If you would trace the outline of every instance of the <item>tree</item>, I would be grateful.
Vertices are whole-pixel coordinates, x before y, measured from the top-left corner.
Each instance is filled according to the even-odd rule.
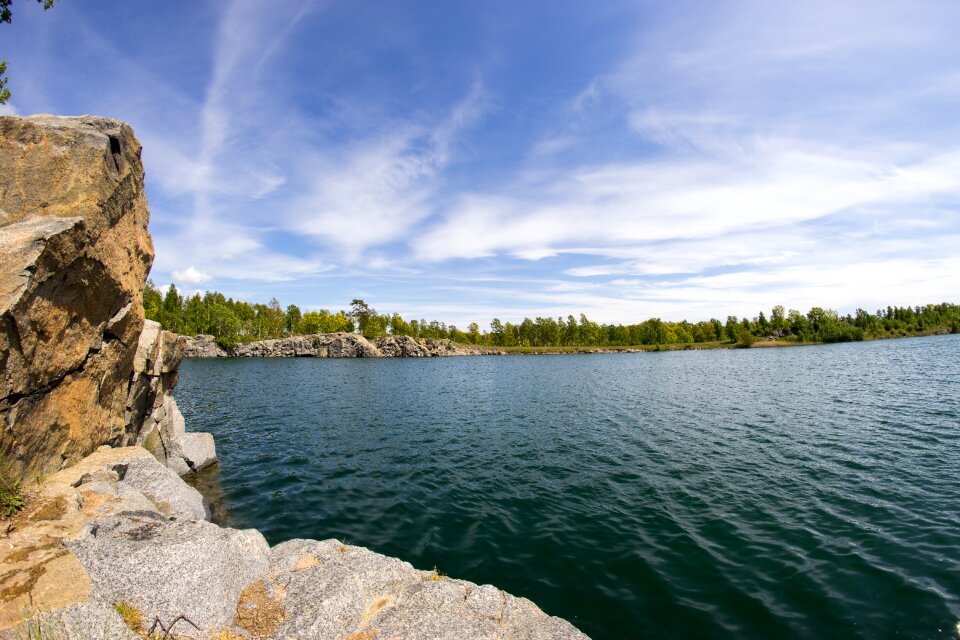
[[[467,334],[469,341],[473,344],[479,344],[481,337],[478,323],[473,322],[468,325],[468,330]]]
[[[412,335],[413,331],[411,325],[404,320],[398,313],[394,313],[390,318],[389,327],[391,335],[402,335],[407,336]]]
[[[160,321],[162,307],[163,301],[163,297],[151,279],[146,281],[143,297],[143,304],[146,318],[156,321]]]
[[[11,96],[10,90],[6,87],[8,80],[5,76],[7,65],[6,59],[0,62],[0,104],[4,104],[8,102]],[[12,12],[11,7],[13,0],[0,0],[0,23],[12,23]],[[50,9],[54,4],[54,0],[37,0],[37,3],[42,5],[44,10]]]
[[[182,332],[183,301],[174,284],[171,283],[164,297],[161,312],[161,324],[170,330],[178,333]]]
[[[785,308],[781,305],[777,305],[773,307],[771,314],[770,325],[773,331],[780,335],[784,332],[786,324],[785,315]]]
[[[288,334],[295,334],[299,332],[302,318],[302,313],[299,307],[291,304],[287,307],[285,315],[285,329]]]
[[[371,308],[363,299],[354,299],[351,303],[351,310],[350,315],[356,323],[356,327],[360,334],[366,337],[377,337],[385,332],[389,317],[381,324],[375,309]]]
[[[505,330],[500,318],[495,318],[490,322],[492,341],[495,346],[504,346]]]

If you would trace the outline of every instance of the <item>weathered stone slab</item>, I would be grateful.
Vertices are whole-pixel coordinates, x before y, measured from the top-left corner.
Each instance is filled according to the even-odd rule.
[[[158,618],[166,625],[182,614],[206,632],[228,625],[234,620],[241,591],[267,571],[269,547],[261,534],[254,530],[239,530],[223,528],[208,522],[184,520],[170,521],[149,513],[98,520],[89,525],[85,535],[67,544],[89,574],[98,594],[111,601],[125,601],[138,608],[149,623]]]

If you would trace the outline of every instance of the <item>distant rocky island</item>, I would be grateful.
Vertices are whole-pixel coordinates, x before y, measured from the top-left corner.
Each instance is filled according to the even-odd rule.
[[[338,540],[292,540],[270,547],[258,530],[225,528],[210,522],[209,503],[179,477],[217,463],[212,436],[188,431],[172,394],[185,353],[219,353],[209,340],[183,338],[144,318],[143,291],[153,258],[139,142],[127,124],[100,117],[0,117],[0,357],[5,373],[0,383],[2,543],[0,547],[0,638],[56,638],[60,640],[135,640],[148,637],[240,639],[347,639],[400,638],[585,639],[573,625],[497,588],[454,579]],[[296,337],[244,345],[234,355],[444,355],[458,346],[393,339],[372,344],[357,335]]]

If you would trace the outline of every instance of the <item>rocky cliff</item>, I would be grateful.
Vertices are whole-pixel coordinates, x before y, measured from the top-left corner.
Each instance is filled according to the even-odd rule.
[[[144,333],[142,291],[153,257],[139,143],[132,130],[120,121],[88,116],[78,117],[33,116],[29,117],[0,117],[0,366],[0,453],[25,476],[56,470],[87,455],[102,444],[124,444],[138,441],[145,422],[158,425],[157,410],[176,382],[176,370],[184,345],[174,348],[170,336],[158,331]]]
[[[417,339],[407,336],[389,336],[370,341],[362,336],[351,333],[331,333],[306,335],[244,343],[228,349],[220,347],[212,336],[204,335],[186,338],[187,342],[185,353],[187,357],[207,358],[212,357],[309,357],[332,358],[391,357],[438,357],[472,355],[494,355],[503,353],[496,349],[458,344],[448,340]]]

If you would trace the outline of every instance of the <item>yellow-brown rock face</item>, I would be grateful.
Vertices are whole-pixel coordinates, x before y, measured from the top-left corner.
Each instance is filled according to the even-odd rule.
[[[123,444],[136,435],[125,433],[125,411],[136,349],[143,325],[142,288],[154,255],[147,227],[149,213],[144,190],[140,146],[131,128],[119,121],[95,117],[0,117],[0,412],[0,449],[9,462],[16,462],[24,475],[55,470],[83,457],[102,444]]]

